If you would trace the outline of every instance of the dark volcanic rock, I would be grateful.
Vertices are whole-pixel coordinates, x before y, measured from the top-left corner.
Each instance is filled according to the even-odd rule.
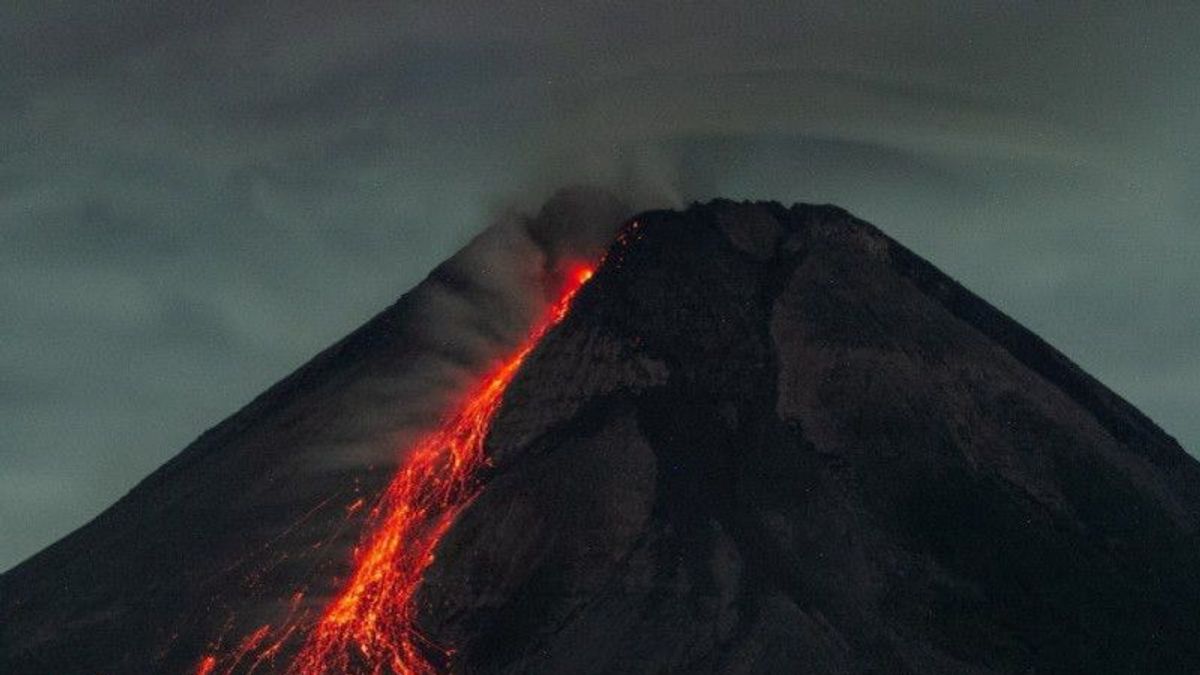
[[[463,670],[519,672],[1200,672],[1200,472],[1195,461],[1150,422],[1043,342],[870,226],[835,208],[716,202],[680,213],[644,213],[633,241],[615,251],[558,330],[548,336],[512,387],[489,440],[498,466],[488,488],[449,535],[425,586],[425,626],[458,649]]]
[[[1048,345],[872,227],[833,207],[717,201],[682,212],[643,213],[576,301],[572,312],[536,349],[509,390],[488,442],[493,464],[485,489],[445,537],[422,591],[422,625],[435,640],[455,646],[455,669],[467,672],[976,673],[993,672],[1200,672],[1200,466],[1155,425]],[[286,564],[267,565],[251,584],[236,558],[265,546],[283,559],[356,524],[339,516],[353,497],[380,489],[379,472],[330,471],[315,482],[302,466],[348,440],[328,437],[328,420],[362,412],[349,392],[415,358],[399,336],[404,302],[189,450],[98,520],[0,579],[0,672],[176,672],[185,669],[236,609],[236,636],[282,610],[260,600],[289,594],[297,579],[344,574],[344,561],[305,558],[304,574]],[[297,528],[295,520],[340,485],[333,518],[317,517]],[[386,416],[387,395],[370,417]],[[362,435],[387,437],[368,423]]]

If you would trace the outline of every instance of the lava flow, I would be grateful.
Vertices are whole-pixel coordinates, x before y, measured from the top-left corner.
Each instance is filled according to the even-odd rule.
[[[486,463],[483,444],[504,393],[523,362],[546,332],[564,318],[575,295],[592,274],[591,267],[579,267],[570,273],[559,296],[516,352],[484,379],[445,423],[415,444],[374,510],[364,543],[359,547],[352,576],[313,628],[290,670],[303,675],[330,673],[373,673],[424,674],[438,671],[447,664],[452,652],[428,639],[416,625],[416,595],[426,569],[432,562],[437,544],[459,514],[480,490],[479,471]]]

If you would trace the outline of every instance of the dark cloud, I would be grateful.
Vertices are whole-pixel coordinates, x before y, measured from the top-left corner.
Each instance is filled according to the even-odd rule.
[[[0,8],[0,399],[0,521],[0,568],[16,562],[84,521],[198,434],[388,303],[513,207],[529,211],[564,183],[589,182],[611,186],[636,208],[716,195],[838,203],[876,223],[1041,334],[1142,408],[1193,451],[1200,447],[1200,314],[1190,310],[1200,290],[1200,183],[1200,52],[1194,45],[1200,10],[1194,3],[1156,3],[1148,9],[1105,3],[909,3],[881,10],[876,3],[463,3],[82,2],[59,0]]]

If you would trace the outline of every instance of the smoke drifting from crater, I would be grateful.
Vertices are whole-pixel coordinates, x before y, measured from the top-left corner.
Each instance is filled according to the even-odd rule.
[[[343,448],[326,449],[313,465],[316,469],[362,464],[373,466],[388,465],[401,458],[411,440],[433,426],[481,376],[503,359],[527,336],[533,322],[554,302],[566,276],[600,258],[620,226],[633,214],[632,208],[605,190],[579,186],[559,190],[533,214],[510,208],[434,271],[403,298],[403,311],[393,313],[400,323],[391,326],[408,355],[398,373],[378,374],[389,379],[384,389],[349,387],[342,408],[360,418],[360,424],[349,423],[342,436],[362,439]],[[381,442],[377,430],[386,429],[386,440]]]

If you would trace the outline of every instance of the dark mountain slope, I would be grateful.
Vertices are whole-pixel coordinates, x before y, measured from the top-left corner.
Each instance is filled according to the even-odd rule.
[[[1200,468],[1152,423],[1043,342],[876,230],[836,208],[716,202],[680,213],[643,214],[637,238],[602,269],[559,331],[549,336],[512,388],[490,439],[498,467],[488,489],[452,532],[425,588],[428,627],[459,650],[463,668],[517,672],[1200,672]]]

